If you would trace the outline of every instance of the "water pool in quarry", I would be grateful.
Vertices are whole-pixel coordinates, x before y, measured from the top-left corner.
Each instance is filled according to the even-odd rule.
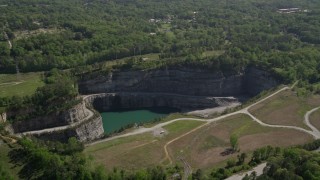
[[[161,118],[165,117],[171,113],[179,112],[179,109],[167,107],[154,107],[154,108],[132,109],[126,110],[122,110],[106,112],[102,112],[101,114],[103,122],[103,126],[105,133],[111,133],[116,131],[128,125],[136,123],[138,124],[143,123],[151,122],[157,119],[157,118]]]

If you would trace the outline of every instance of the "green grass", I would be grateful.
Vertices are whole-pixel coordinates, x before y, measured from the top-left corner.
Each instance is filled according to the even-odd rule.
[[[107,149],[111,147],[120,145],[121,144],[128,143],[130,142],[140,140],[138,141],[147,140],[151,140],[153,139],[153,135],[152,137],[151,133],[143,133],[145,134],[131,136],[127,137],[125,137],[109,141],[96,144],[97,145],[88,146],[85,150],[86,153],[93,153],[100,150]]]
[[[159,57],[160,53],[149,53],[151,54],[142,55],[143,58],[148,58],[148,60],[159,60]]]
[[[118,139],[107,142],[103,142],[98,144],[87,147],[86,146],[85,153],[93,158],[94,162],[98,164],[100,163],[106,167],[106,169],[112,170],[112,168],[116,166],[131,171],[129,170],[144,168],[157,165],[161,163],[161,161],[164,157],[164,152],[163,147],[165,143],[194,128],[202,124],[204,122],[192,121],[179,121],[168,125],[164,127],[170,133],[162,137],[154,137],[151,132],[146,133],[138,135],[131,136]],[[136,142],[143,146],[137,148],[129,144]],[[147,143],[146,146],[142,144]]]
[[[90,153],[115,146],[117,146],[124,143],[127,143],[138,140],[141,141],[147,140],[145,141],[151,140],[156,138],[152,136],[152,134],[148,132],[143,134],[130,136],[117,139],[105,142],[99,143],[95,145],[89,146],[85,149],[85,152]],[[190,129],[192,129],[202,124],[204,122],[194,121],[178,121],[163,127],[169,131],[169,133],[166,137],[167,139],[167,136],[171,136],[169,138],[176,135],[186,131]]]
[[[157,124],[169,121],[180,118],[200,118],[195,116],[189,115],[178,113],[173,113],[171,114],[170,114],[167,116],[161,119],[161,121],[153,122],[148,123],[144,124],[144,127],[152,127],[156,125]]]
[[[256,122],[251,119],[248,115],[244,115],[242,114],[240,115],[236,115],[228,118],[220,123],[225,125],[232,130],[231,134],[235,134],[240,137],[242,136],[256,134],[268,132],[273,130],[273,128],[261,126]]]
[[[41,79],[42,73],[22,73],[18,76],[18,78],[16,74],[0,74],[0,97],[24,96],[28,95],[32,95],[38,87],[40,87],[44,85],[44,83]],[[22,82],[18,84],[13,84],[16,82]]]
[[[295,92],[289,91],[284,91],[272,98],[260,103],[255,107],[250,108],[249,111],[255,116],[260,119],[264,122],[271,124],[276,124],[296,126],[309,130],[310,128],[303,122],[304,116],[306,112],[314,107],[308,103],[308,100],[316,99],[316,96],[304,97],[296,97]],[[282,120],[286,120],[285,122],[281,122]],[[279,116],[275,116],[276,113]]]
[[[167,32],[166,33],[167,38],[171,40],[175,39],[175,34],[173,32],[169,31]]]
[[[202,56],[205,57],[216,57],[221,55],[225,52],[222,50],[213,50],[211,51],[207,51],[203,52]]]
[[[198,121],[194,121],[190,120],[192,121],[178,121],[165,126],[163,128],[167,130],[170,133],[166,136],[168,137],[172,137],[183,133],[184,132],[188,132],[186,131],[191,130],[201,125],[202,124],[204,124],[204,122]]]
[[[12,163],[11,162],[9,155],[9,153],[11,150],[11,148],[6,144],[4,143],[0,145],[0,163],[4,169],[10,173],[14,178],[15,179],[19,179],[18,174],[21,168],[20,166],[16,166]]]
[[[171,28],[171,24],[167,23],[163,23],[162,25],[161,23],[161,28],[164,29],[170,29]]]
[[[203,150],[207,150],[212,148],[219,147],[227,146],[228,144],[227,142],[222,139],[219,138],[215,136],[210,135],[205,138],[205,142],[203,143],[201,148],[199,149]]]
[[[111,66],[119,64],[123,64],[128,60],[132,58],[138,58],[142,57],[143,58],[147,58],[148,61],[153,60],[159,60],[159,53],[148,53],[150,54],[139,55],[127,57],[115,60],[112,60],[103,62],[105,66]],[[135,53],[138,54],[138,52]]]

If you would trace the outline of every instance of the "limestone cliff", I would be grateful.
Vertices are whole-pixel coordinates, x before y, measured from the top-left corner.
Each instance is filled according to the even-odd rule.
[[[21,121],[17,121],[11,124],[15,132],[16,133],[28,131],[38,130],[60,126],[62,126],[74,123],[79,121],[83,119],[88,116],[88,112],[86,111],[85,110],[85,104],[83,103],[79,103],[79,104],[70,109],[54,114],[52,114],[35,118],[25,120]]]
[[[75,127],[70,128],[65,130],[55,131],[48,133],[44,133],[34,134],[33,136],[43,140],[48,140],[65,142],[71,137],[75,137],[81,142],[89,142],[103,137],[104,136],[104,132],[101,115],[97,115],[92,118],[91,119],[86,121]]]
[[[98,111],[107,111],[121,109],[143,108],[150,107],[171,107],[180,109],[184,111],[207,108],[208,107],[212,107],[221,106],[230,103],[234,103],[238,101],[236,98],[230,97],[218,97],[196,96],[191,96],[175,94],[161,93],[144,93],[126,92],[121,93],[110,93],[98,94],[90,96],[86,100],[88,104],[92,104]]]
[[[133,108],[154,107],[165,106],[178,108],[182,110],[195,110],[228,105],[228,103],[233,103],[238,102],[238,99],[233,97],[238,97],[245,95],[253,96],[264,90],[270,89],[278,84],[274,78],[267,72],[253,67],[245,69],[242,73],[225,75],[220,72],[212,72],[208,70],[198,70],[182,68],[178,69],[162,69],[146,71],[127,71],[123,72],[117,71],[88,80],[83,80],[79,82],[79,88],[82,93],[95,95],[89,96],[86,101],[94,106],[94,108],[100,111],[105,111],[122,108]]]
[[[84,142],[92,141],[100,138],[104,136],[104,131],[102,122],[102,118],[99,113],[93,110],[88,110],[84,101],[72,108],[54,115],[41,117],[36,118],[12,123],[13,133],[23,133],[33,131],[32,135],[41,139],[48,140],[53,140],[66,142],[70,137],[76,137],[79,141]],[[42,130],[45,129],[48,131],[34,131],[37,130]],[[57,128],[54,130],[49,128]],[[64,127],[62,131],[62,127]]]
[[[4,112],[5,113],[0,113],[0,123],[2,123],[6,122],[7,118],[7,114]]]
[[[79,81],[79,89],[82,94],[109,93],[114,92],[137,92],[160,93],[166,93],[197,96],[235,96],[245,94],[255,95],[262,90],[268,89],[277,85],[277,83],[268,72],[254,68],[249,68],[237,74],[232,74],[226,75],[220,72],[212,72],[208,70],[197,70],[185,68],[172,68],[170,69],[163,69],[139,71],[124,71],[126,72],[116,71],[112,72],[103,76],[96,77],[92,79]]]

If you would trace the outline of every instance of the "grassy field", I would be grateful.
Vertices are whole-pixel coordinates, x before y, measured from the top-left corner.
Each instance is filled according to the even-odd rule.
[[[22,96],[31,95],[34,93],[37,88],[43,86],[44,82],[40,79],[42,79],[42,73],[22,73],[18,76],[18,78],[16,74],[0,74],[0,97]]]
[[[161,121],[157,122],[153,122],[144,124],[144,127],[152,127],[157,124],[160,123],[166,122],[172,120],[180,118],[199,118],[199,117],[191,115],[188,115],[180,113],[172,113],[167,116],[161,119]]]
[[[163,161],[164,157],[165,157],[163,147],[165,143],[178,136],[202,124],[204,122],[192,121],[179,121],[164,127],[169,133],[169,134],[163,137],[154,137],[152,133],[145,133],[145,134],[128,137],[110,141],[87,147],[84,152],[93,158],[96,163],[103,164],[106,168],[106,169],[110,170],[114,167],[124,168],[128,170],[132,170],[154,166],[165,162]]]
[[[40,29],[29,31],[18,31],[14,32],[15,38],[17,40],[24,38],[29,38],[29,37],[38,35],[43,34],[54,34],[59,33],[63,31],[62,29],[52,28],[40,28]]]
[[[246,115],[236,115],[219,122],[204,127],[180,139],[169,146],[169,151],[174,160],[179,163],[178,159],[182,157],[195,169],[200,168],[206,169],[211,168],[224,162],[231,157],[235,158],[237,154],[225,156],[220,155],[225,149],[230,147],[229,139],[232,134],[236,134],[239,138],[239,147],[242,152],[250,153],[257,148],[268,145],[277,146],[290,146],[311,141],[312,137],[304,133],[298,131],[285,129],[264,127],[253,121]]]
[[[189,162],[194,169],[199,168],[208,169],[214,166],[224,164],[228,158],[236,158],[237,154],[225,156],[220,155],[225,149],[230,147],[229,139],[232,134],[236,134],[239,138],[239,147],[242,152],[250,153],[257,148],[268,145],[277,146],[290,146],[310,142],[313,138],[307,134],[294,130],[279,128],[264,127],[255,122],[246,115],[236,115],[218,122],[205,126],[194,132],[179,139],[168,146],[169,155],[175,163],[181,164],[180,159],[182,158]],[[104,165],[106,169],[111,170],[115,167],[123,168],[129,170],[133,170],[141,168],[145,168],[161,164],[166,165],[168,163],[164,153],[164,145],[171,140],[203,124],[203,122],[193,121],[179,121],[163,127],[169,132],[163,137],[154,137],[152,133],[147,133],[139,135],[122,138],[90,146],[85,149],[86,154],[93,157],[95,163]]]
[[[159,60],[159,54],[161,53],[151,53],[149,54],[141,55],[141,56],[139,55],[127,57],[115,60],[112,60],[103,62],[105,66],[111,66],[125,63],[128,60],[132,58],[140,58],[140,57],[146,60],[147,61],[152,60],[150,61],[155,60]]]
[[[319,106],[320,102],[320,95],[311,95],[308,97],[298,97],[294,91],[287,90],[253,107],[249,110],[253,115],[264,122],[269,124],[286,125],[296,126],[304,128],[309,129],[303,122],[305,113],[315,107]]]
[[[8,145],[4,143],[2,145],[2,141],[0,139],[0,163],[4,169],[8,171],[15,179],[19,179],[18,175],[18,171],[19,173],[21,167],[16,166],[13,164],[11,162],[9,155],[9,153],[11,149]]]
[[[202,56],[205,57],[214,57],[222,55],[224,52],[223,50],[213,50],[211,51],[207,51],[203,52]]]

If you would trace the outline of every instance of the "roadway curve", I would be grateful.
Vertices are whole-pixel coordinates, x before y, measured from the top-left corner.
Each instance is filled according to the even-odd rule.
[[[320,133],[319,130],[310,123],[310,115],[316,111],[320,109],[320,107],[316,107],[318,108],[315,108],[307,112],[304,117],[304,121],[307,126],[311,128],[309,129],[313,129],[312,130],[316,135],[316,136],[320,137]]]
[[[168,146],[172,143],[189,134],[203,127],[208,125],[213,122],[217,122],[218,121],[234,115],[241,114],[246,114],[252,118],[255,121],[261,125],[264,126],[276,128],[283,128],[294,129],[302,132],[307,133],[314,137],[315,139],[319,139],[320,138],[320,134],[318,130],[314,129],[312,125],[307,123],[306,124],[313,130],[311,131],[299,127],[293,126],[275,125],[267,124],[263,122],[251,114],[249,111],[250,108],[276,95],[283,91],[292,89],[296,84],[295,82],[291,87],[285,87],[260,100],[240,110],[224,115],[211,119],[205,120],[207,119],[187,118],[180,118],[169,121],[168,122],[160,123],[152,127],[148,128],[140,128],[133,131],[125,134],[119,135],[104,139],[88,144],[86,145],[89,146],[109,141],[120,138],[151,132],[157,129],[178,121],[187,121],[185,120],[199,121],[206,122],[206,123],[195,128],[182,135],[171,140],[164,145],[164,150],[166,158],[167,159],[168,159],[171,164],[172,160],[169,154],[168,150]],[[85,99],[92,95],[87,95],[89,96],[84,96],[84,100]]]
[[[319,130],[314,127],[310,122],[309,118],[311,114],[320,108],[320,107],[315,108],[307,112],[304,117],[304,121],[307,126],[310,127],[311,131],[298,127],[294,126],[276,125],[267,124],[263,122],[251,114],[249,111],[250,108],[278,94],[283,91],[292,89],[296,84],[297,82],[290,87],[285,87],[258,101],[240,110],[211,119],[186,118],[180,118],[176,119],[166,122],[160,123],[152,127],[148,128],[143,127],[135,130],[131,132],[124,134],[115,136],[94,142],[86,145],[89,146],[109,141],[120,138],[151,132],[157,129],[173,123],[179,121],[200,121],[207,122],[167,142],[164,146],[165,158],[164,160],[168,159],[171,165],[172,161],[168,151],[168,146],[174,142],[189,134],[196,131],[201,128],[208,125],[213,122],[216,122],[225,118],[239,114],[245,114],[249,116],[256,122],[263,126],[275,128],[284,128],[297,130],[302,132],[307,133],[312,136],[316,139],[320,139],[320,134]],[[79,122],[70,125],[52,128],[35,131],[26,132],[22,133],[23,135],[32,134],[37,134],[63,130],[76,126],[86,120],[91,118],[94,114],[92,111],[86,108],[86,110],[89,114],[85,119]],[[83,100],[86,100],[88,97],[99,94],[93,94],[89,95],[82,96]],[[193,168],[189,167],[191,172]]]
[[[157,129],[178,121],[183,121],[187,120],[198,121],[206,122],[206,123],[176,138],[172,140],[167,143],[168,145],[178,139],[193,132],[198,129],[211,123],[211,122],[215,122],[228,117],[238,114],[242,113],[245,114],[249,114],[248,109],[257,104],[285,90],[290,89],[289,87],[285,87],[281,89],[272,94],[265,98],[243,109],[224,115],[212,119],[208,119],[188,118],[180,118],[176,119],[166,122],[160,123],[150,128],[143,128],[145,127],[140,128],[128,133],[120,135],[118,135],[108,138],[93,142],[89,144],[86,145],[89,146],[109,141],[120,138],[125,137],[131,136],[153,131]],[[83,99],[86,99],[91,96],[98,95],[100,94],[94,94],[92,95],[87,95],[83,96]],[[263,126],[265,124],[260,121]],[[165,151],[167,155],[167,151],[165,149]]]
[[[186,118],[180,118],[176,119],[166,122],[160,123],[152,127],[148,128],[143,128],[145,127],[140,128],[128,133],[114,136],[109,138],[103,139],[86,145],[89,146],[109,141],[120,138],[151,132],[157,129],[176,122],[179,121],[201,121],[206,123],[199,126],[171,140],[164,145],[164,149],[166,157],[172,164],[172,160],[167,149],[170,144],[191,133],[203,127],[208,125],[213,122],[217,122],[218,121],[234,115],[241,114],[246,114],[252,118],[255,121],[261,125],[264,126],[276,128],[284,128],[293,129],[307,133],[311,135],[316,139],[320,139],[320,133],[314,126],[310,124],[309,119],[310,114],[319,109],[320,107],[314,109],[306,113],[305,117],[305,121],[306,125],[310,127],[312,131],[308,130],[298,127],[294,126],[274,125],[267,124],[263,122],[251,114],[249,111],[250,108],[272,97],[283,91],[291,89],[295,86],[296,82],[293,86],[289,87],[285,87],[258,101],[240,110],[227,114],[211,119]],[[85,108],[89,115],[81,121],[69,125],[46,129],[21,133],[23,135],[28,135],[46,133],[63,130],[74,127],[87,120],[91,118],[94,114],[90,109]],[[82,97],[84,100],[93,95],[86,95]]]

